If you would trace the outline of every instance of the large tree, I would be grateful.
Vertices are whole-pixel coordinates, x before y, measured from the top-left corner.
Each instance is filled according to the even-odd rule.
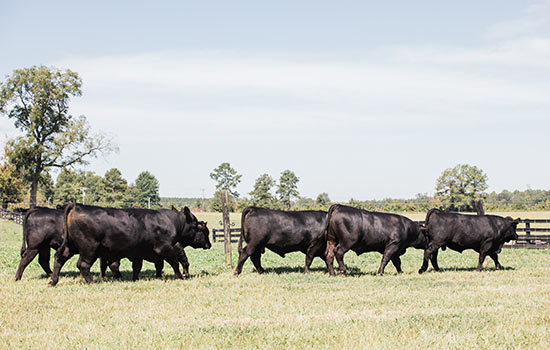
[[[10,142],[11,153],[7,156],[23,174],[26,181],[30,182],[30,203],[31,207],[36,205],[37,190],[42,173],[50,168],[62,168],[78,164],[86,164],[86,157],[95,157],[99,153],[112,150],[114,147],[110,139],[101,134],[92,135],[88,124],[84,116],[74,118],[69,112],[69,101],[72,96],[80,96],[82,82],[77,73],[67,70],[63,71],[53,68],[42,66],[33,67],[15,70],[0,86],[0,114],[6,115],[23,134]]]
[[[466,164],[459,164],[453,168],[447,168],[437,180],[435,197],[442,201],[444,207],[449,210],[464,211],[475,211],[475,200],[482,196],[483,192],[488,188],[487,181],[487,176],[482,170],[475,166],[471,166]]]
[[[135,182],[135,186],[137,191],[137,203],[141,206],[149,206],[149,202],[152,207],[158,207],[160,202],[159,189],[159,183],[154,175],[147,171],[142,171],[138,176]]]
[[[242,175],[237,174],[236,170],[232,168],[228,162],[223,162],[209,174],[210,177],[217,182],[216,187],[217,191],[223,190],[227,190],[231,195],[237,198],[240,196],[236,191],[236,187],[240,182]]]
[[[262,174],[256,181],[254,185],[254,189],[249,193],[251,196],[251,204],[257,206],[270,208],[274,205],[275,197],[271,193],[271,189],[276,183],[270,175],[266,174]]]
[[[297,189],[297,183],[299,182],[299,178],[290,170],[286,170],[281,173],[279,180],[278,188],[276,192],[279,196],[279,199],[281,203],[286,209],[290,209],[293,198],[299,198],[299,193]]]

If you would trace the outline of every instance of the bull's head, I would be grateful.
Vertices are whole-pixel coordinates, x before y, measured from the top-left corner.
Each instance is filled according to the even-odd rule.
[[[181,208],[181,213],[184,215],[186,224],[189,225],[192,238],[189,244],[191,247],[196,248],[211,249],[211,244],[209,238],[209,230],[206,222],[202,221],[198,221],[195,215],[190,211],[188,207]]]
[[[513,240],[517,240],[518,236],[516,232],[517,225],[519,224],[521,220],[520,218],[514,219],[511,217],[507,217],[505,218],[506,222],[506,225],[501,234],[502,239],[506,242]]]
[[[207,222],[201,221],[197,221],[194,227],[194,233],[195,233],[193,241],[190,245],[194,248],[211,249],[211,244],[209,238],[209,230],[207,226]]]

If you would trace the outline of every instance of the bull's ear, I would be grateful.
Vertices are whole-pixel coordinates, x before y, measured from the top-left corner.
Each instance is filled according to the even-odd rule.
[[[186,218],[186,222],[189,223],[193,222],[192,221],[192,215],[188,207],[186,205],[183,209],[182,207],[182,212],[183,212]]]
[[[516,226],[521,222],[521,218],[518,218],[512,221],[512,225]]]
[[[176,207],[173,205],[171,206],[171,210],[178,211]]]

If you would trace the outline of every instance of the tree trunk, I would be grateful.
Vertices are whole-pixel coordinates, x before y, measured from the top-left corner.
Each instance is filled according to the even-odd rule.
[[[8,207],[8,202],[7,200],[3,200],[2,203],[2,207],[3,209],[7,209]]]
[[[34,208],[36,206],[37,198],[37,192],[38,186],[39,176],[38,174],[32,181],[30,191],[30,202],[29,204],[30,208]]]

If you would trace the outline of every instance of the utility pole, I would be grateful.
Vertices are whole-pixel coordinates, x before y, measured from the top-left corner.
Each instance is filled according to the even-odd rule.
[[[226,264],[228,269],[232,269],[231,248],[230,225],[230,221],[228,203],[228,191],[224,189],[221,193],[222,200],[223,214],[224,241]]]
[[[205,190],[204,188],[201,189],[202,193],[202,201],[201,208],[204,212],[205,210],[204,206],[205,198],[205,194],[204,196]]]
[[[150,197],[148,197],[148,209],[150,209]]]

